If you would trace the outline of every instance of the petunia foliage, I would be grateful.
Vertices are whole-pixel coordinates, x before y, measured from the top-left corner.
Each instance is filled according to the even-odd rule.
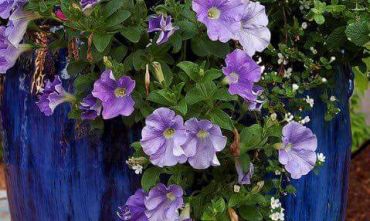
[[[316,152],[318,141],[313,131],[304,125],[310,122],[310,111],[319,102],[327,104],[326,120],[331,120],[341,111],[332,92],[338,68],[352,66],[356,83],[363,90],[367,87],[370,69],[370,14],[368,1],[343,1],[299,0],[283,1],[265,0],[257,1],[235,0],[165,0],[159,1],[129,0],[0,0],[0,17],[6,20],[0,28],[0,71],[3,75],[14,66],[18,57],[30,50],[35,50],[35,69],[45,73],[45,54],[53,56],[67,49],[69,62],[59,77],[56,73],[42,75],[42,79],[36,79],[37,106],[46,118],[68,102],[71,106],[70,118],[89,125],[92,133],[103,129],[105,120],[113,119],[123,122],[127,128],[141,128],[140,138],[131,144],[132,156],[128,156],[127,164],[141,179],[141,187],[128,199],[122,199],[122,206],[117,209],[117,219],[138,221],[211,220],[284,220],[284,209],[279,200],[287,194],[294,194],[295,189],[288,181],[307,175],[324,164],[325,156]],[[321,90],[322,97],[310,97],[311,90]]]

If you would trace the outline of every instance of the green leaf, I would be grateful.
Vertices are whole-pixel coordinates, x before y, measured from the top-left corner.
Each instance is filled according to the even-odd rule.
[[[206,71],[205,71],[202,81],[204,82],[208,81],[212,81],[217,79],[221,77],[223,75],[221,71],[217,69],[211,69]]]
[[[195,87],[193,88],[187,92],[185,99],[186,103],[190,105],[196,104],[197,103],[206,99],[207,98],[203,96],[201,90],[199,88]]]
[[[234,95],[231,95],[226,88],[219,88],[221,89],[217,89],[213,96],[213,97],[215,100],[226,101],[234,101],[238,99],[238,97]]]
[[[141,185],[144,190],[144,191],[148,192],[150,188],[154,186],[158,183],[160,174],[161,174],[161,169],[157,167],[152,167],[147,169],[146,169],[143,174],[141,181]]]
[[[174,108],[178,111],[184,116],[186,115],[188,110],[186,100],[184,99],[182,99]]]
[[[314,19],[317,24],[321,25],[325,23],[325,17],[321,14],[316,14],[315,16],[314,14]]]
[[[363,22],[359,22],[353,23],[348,25],[345,31],[346,34],[348,39],[352,42],[358,46],[362,46],[369,42],[370,41],[370,37],[369,35],[370,31],[368,26],[368,22],[366,21],[361,21]]]
[[[152,91],[149,95],[147,99],[152,102],[167,106],[172,106],[176,104],[176,96],[171,92],[165,89],[161,89],[163,90],[158,90]]]
[[[263,216],[262,215],[259,211],[257,207],[251,206],[244,206],[239,209],[239,212],[242,218],[248,221],[258,221],[263,220]]]
[[[220,213],[224,212],[226,208],[226,204],[223,198],[219,197],[221,198],[219,198],[216,200],[212,200],[212,208],[215,213]]]
[[[178,67],[186,73],[189,77],[191,79],[194,81],[198,81],[200,78],[200,68],[198,64],[188,61],[184,61],[179,63],[178,62],[177,67]]]
[[[121,8],[124,3],[124,1],[120,0],[110,0],[108,3],[103,6],[103,15],[104,17],[108,17],[110,16],[114,13],[119,9]]]
[[[228,114],[223,111],[219,109],[215,109],[209,113],[209,116],[212,122],[220,126],[221,128],[232,131],[234,127],[233,124],[233,122],[231,118]]]
[[[243,201],[245,201],[246,195],[245,195],[241,193],[233,193],[230,198],[228,202],[228,207],[231,208],[238,208]]]
[[[103,52],[106,49],[110,42],[113,36],[109,34],[107,34],[95,33],[93,36],[93,42],[96,48],[99,52]]]
[[[130,27],[126,27],[122,29],[121,34],[130,41],[134,43],[140,42],[139,41],[141,37],[142,31],[142,29],[140,27],[132,26]]]
[[[254,124],[253,126],[247,127],[242,130],[240,134],[241,142],[241,147],[243,151],[243,152],[251,148],[255,147],[262,142],[262,135],[263,131],[262,127],[258,124]]]
[[[131,14],[129,11],[125,10],[120,10],[116,12],[111,16],[106,19],[107,22],[106,25],[107,26],[109,27],[117,25],[123,22],[132,15]]]

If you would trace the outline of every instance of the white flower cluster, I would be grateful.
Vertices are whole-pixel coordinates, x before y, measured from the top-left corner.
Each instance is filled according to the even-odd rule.
[[[142,174],[143,168],[143,166],[142,165],[145,160],[144,158],[136,158],[133,157],[129,158],[126,162],[126,163],[129,167],[130,168],[135,171],[135,174],[140,175],[138,174]]]
[[[271,213],[269,217],[274,221],[283,221],[285,220],[284,209],[281,204],[280,200],[273,197],[271,199]]]
[[[303,125],[310,122],[310,118],[311,117],[307,116],[300,121],[298,122]]]
[[[287,59],[286,59],[282,53],[278,53],[278,64],[280,64],[287,65],[288,63]]]
[[[306,103],[308,103],[312,109],[313,105],[314,107],[314,99],[313,98],[309,98],[311,97],[307,95],[305,99]]]
[[[285,116],[284,121],[291,122],[294,118],[294,116],[289,112],[285,114]]]

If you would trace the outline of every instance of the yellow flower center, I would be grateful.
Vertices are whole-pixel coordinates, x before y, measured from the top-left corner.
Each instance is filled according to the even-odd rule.
[[[197,134],[198,138],[205,138],[210,134],[208,132],[204,130],[200,130]]]
[[[126,96],[126,89],[124,88],[116,88],[114,91],[115,96],[118,97],[122,97]]]
[[[221,13],[219,9],[215,7],[213,7],[209,9],[208,12],[208,18],[211,19],[218,19],[220,17]]]
[[[174,201],[176,198],[176,196],[171,192],[166,194],[167,199],[171,200],[169,201]]]
[[[168,139],[173,137],[175,133],[175,130],[171,128],[166,129],[163,133],[164,137]]]

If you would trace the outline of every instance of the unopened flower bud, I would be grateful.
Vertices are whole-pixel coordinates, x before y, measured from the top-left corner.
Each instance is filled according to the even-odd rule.
[[[152,62],[152,65],[154,69],[156,79],[157,79],[159,83],[161,83],[165,80],[164,77],[163,71],[160,63],[158,62]]]

